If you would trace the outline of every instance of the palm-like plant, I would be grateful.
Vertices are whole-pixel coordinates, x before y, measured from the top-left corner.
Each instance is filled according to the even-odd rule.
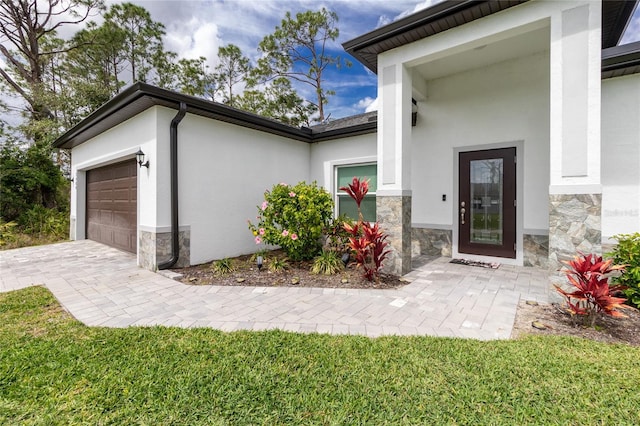
[[[624,269],[624,265],[613,265],[613,259],[605,260],[601,257],[593,254],[586,255],[581,254],[570,261],[564,262],[569,267],[565,272],[568,281],[573,287],[573,291],[567,291],[556,285],[556,289],[566,300],[569,311],[573,314],[585,316],[588,323],[593,326],[597,317],[602,314],[614,317],[626,317],[617,309],[628,308],[624,303],[627,299],[619,297],[613,295],[625,288],[619,285],[610,286],[608,280],[612,272]]]

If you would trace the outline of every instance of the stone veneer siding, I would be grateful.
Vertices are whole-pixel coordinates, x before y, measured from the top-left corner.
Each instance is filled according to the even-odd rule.
[[[531,267],[548,268],[549,264],[549,235],[541,235],[523,234],[523,265]]]
[[[139,263],[141,267],[154,271],[157,270],[158,264],[169,259],[171,255],[171,232],[157,233],[146,231],[140,231],[139,246],[138,245]],[[190,266],[190,230],[181,230],[179,233],[179,256],[178,260],[174,266],[176,268]]]
[[[409,273],[411,269],[411,196],[382,196],[378,195],[376,198],[377,218],[381,228],[388,236],[390,253],[385,262],[384,270],[388,273],[399,275],[403,275]]]
[[[72,216],[71,215],[70,219],[69,240],[76,240],[76,221],[77,221],[76,217]]]
[[[412,256],[426,255],[433,256],[452,257],[452,231],[443,229],[413,227],[412,230]],[[547,268],[549,263],[549,239],[548,235],[540,235],[524,234],[523,238],[524,242],[523,255],[524,255],[523,264],[525,266],[532,267]]]
[[[412,255],[415,256],[423,255],[449,257],[452,256],[452,230],[429,228],[420,228],[414,227],[412,230]]]
[[[602,194],[549,194],[549,268],[558,270],[562,265],[561,261],[571,259],[579,251],[585,253],[601,253],[601,214]]]

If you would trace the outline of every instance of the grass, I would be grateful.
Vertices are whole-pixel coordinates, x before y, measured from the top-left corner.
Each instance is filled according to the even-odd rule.
[[[159,327],[115,329],[85,327],[66,314],[46,289],[35,287],[0,295],[0,424],[421,424],[640,424],[640,392],[640,360],[638,349],[569,338],[542,337],[493,342],[425,337],[386,337],[375,339],[362,337],[288,333],[279,331],[226,333],[208,329],[184,329]]]

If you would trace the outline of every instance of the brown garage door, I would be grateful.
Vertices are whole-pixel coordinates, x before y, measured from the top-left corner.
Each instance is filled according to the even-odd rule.
[[[137,246],[137,164],[134,159],[126,162],[114,164],[96,169],[87,172],[87,217],[86,226],[87,238],[116,248],[135,253]]]

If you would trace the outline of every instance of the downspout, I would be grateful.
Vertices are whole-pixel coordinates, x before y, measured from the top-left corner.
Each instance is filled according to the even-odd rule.
[[[157,265],[159,270],[167,269],[175,265],[179,258],[179,231],[178,208],[178,125],[185,116],[187,109],[187,104],[184,102],[180,102],[179,111],[172,120],[170,126],[170,155],[171,203],[171,257],[166,261]]]

